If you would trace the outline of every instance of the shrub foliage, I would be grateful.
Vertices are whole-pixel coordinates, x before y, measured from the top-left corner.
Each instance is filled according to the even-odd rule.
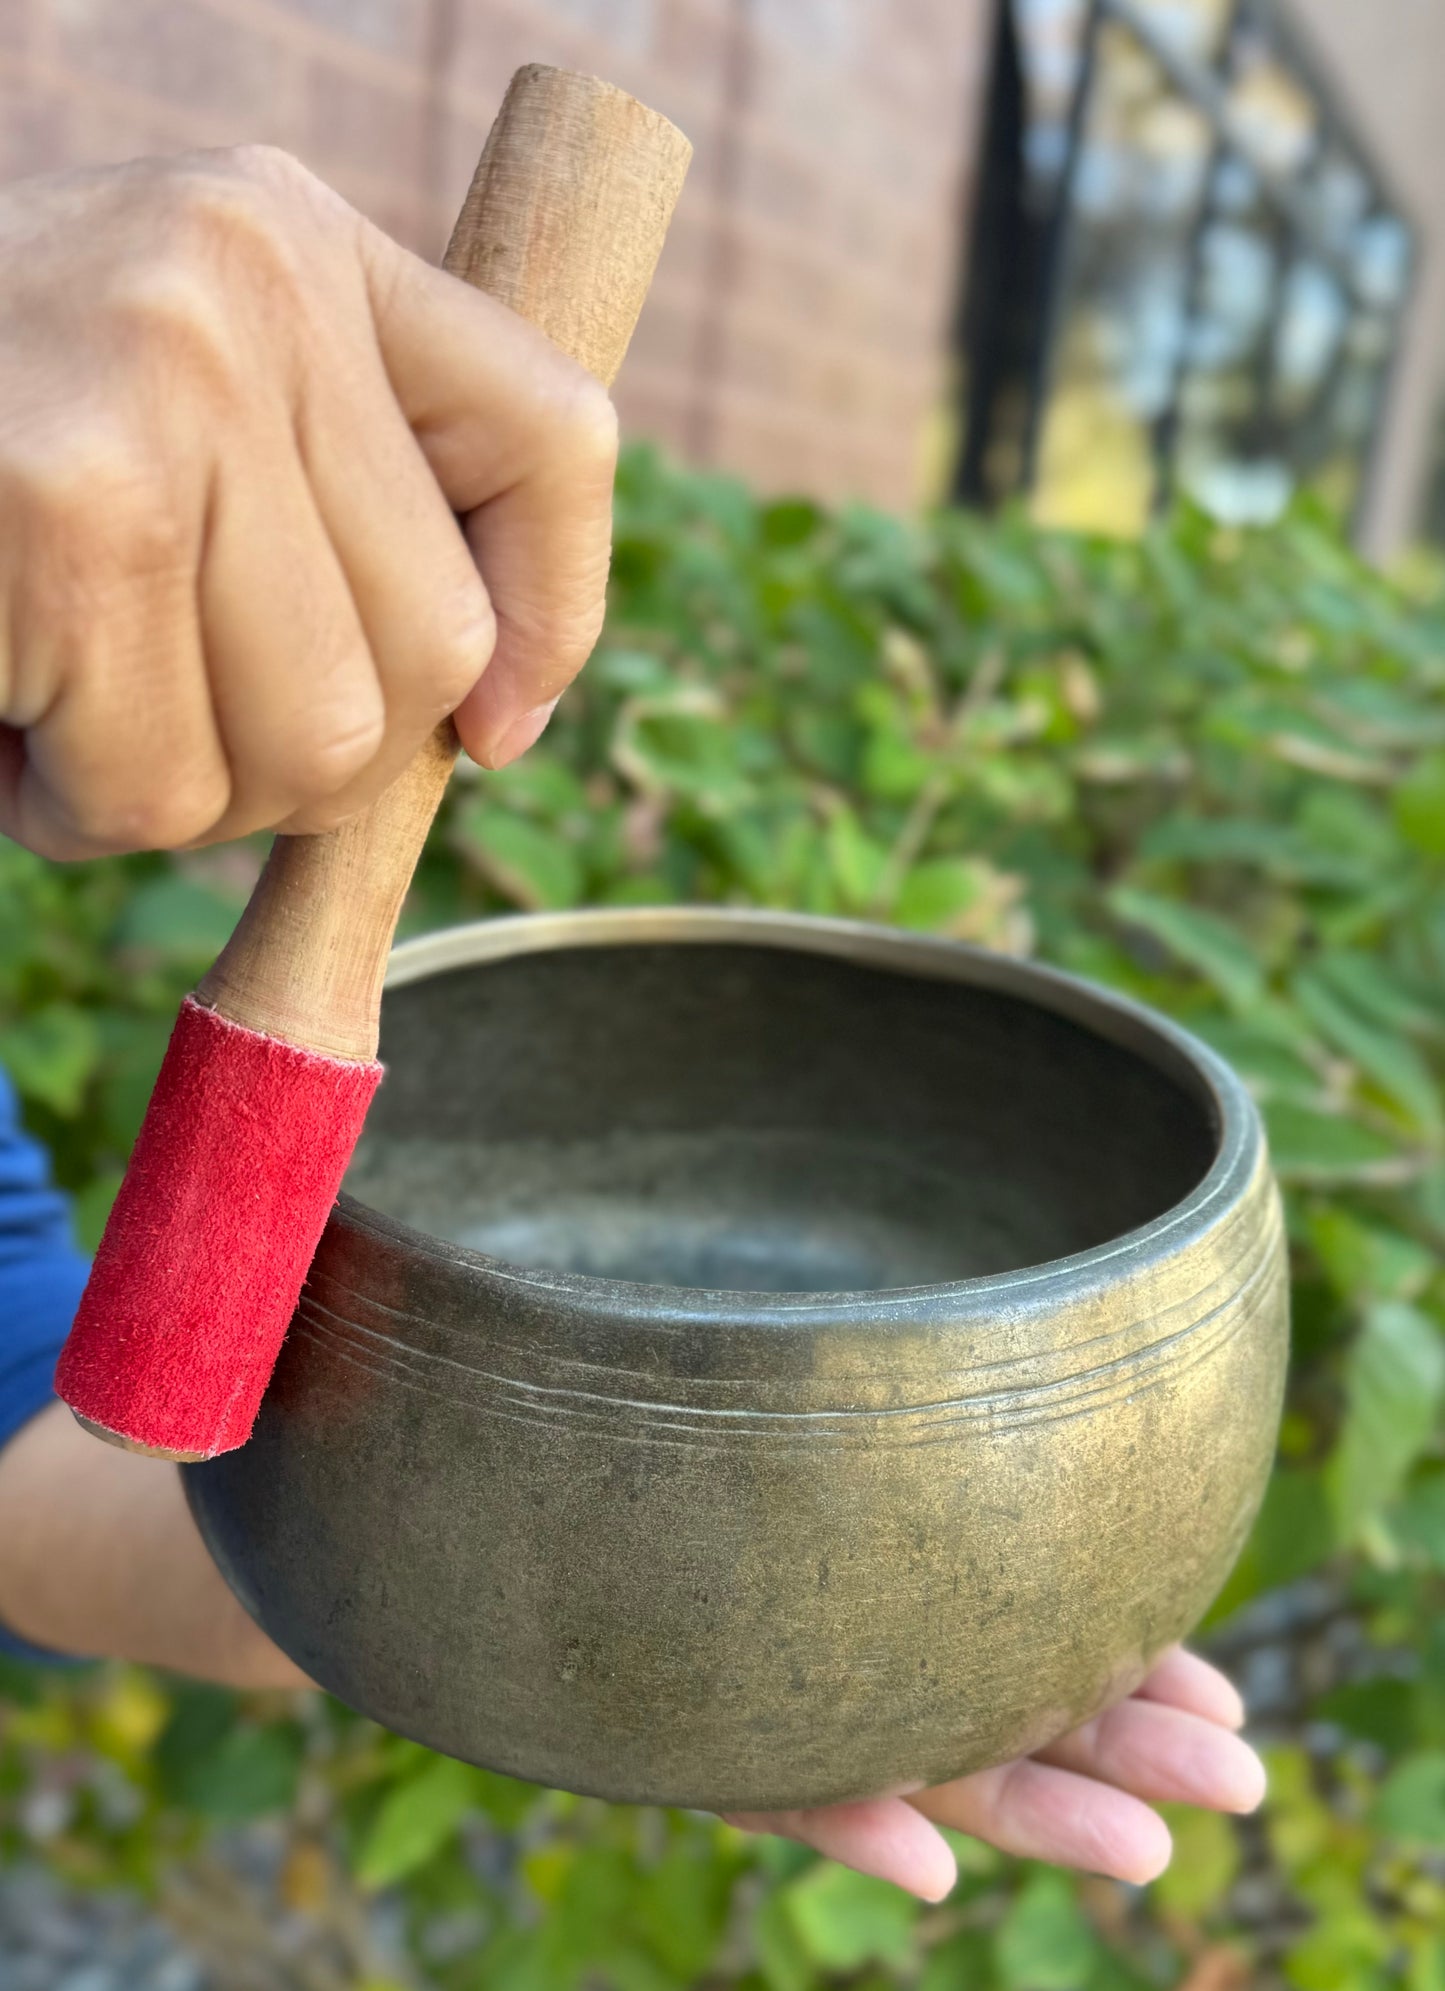
[[[636,452],[623,464],[611,617],[601,649],[540,748],[506,774],[455,781],[407,909],[412,930],[500,909],[699,900],[759,903],[889,921],[1045,957],[1168,1009],[1231,1058],[1258,1094],[1288,1198],[1295,1263],[1295,1351],[1280,1461],[1258,1528],[1213,1618],[1224,1650],[1290,1686],[1265,1699],[1273,1791],[1262,1825],[1178,1816],[1176,1867],[1142,1900],[962,1846],[963,1880],[949,1904],[925,1912],[892,1890],[701,1819],[612,1810],[439,1760],[323,1702],[232,1696],[116,1668],[49,1676],[9,1668],[0,1731],[0,1842],[82,1883],[121,1881],[155,1891],[175,1916],[238,1829],[270,1835],[279,1901],[331,1955],[338,1981],[538,1991],[995,1985],[1021,1991],[1184,1983],[1445,1988],[1445,1301],[1441,1075],[1445,983],[1445,615],[1430,596],[1364,570],[1308,510],[1268,533],[1239,534],[1185,510],[1130,545],[1037,533],[1024,522],[947,514],[922,523],[775,501]],[[252,849],[58,869],[0,845],[0,1052],[93,1240],[109,1203],[180,993],[224,938],[257,859]]]

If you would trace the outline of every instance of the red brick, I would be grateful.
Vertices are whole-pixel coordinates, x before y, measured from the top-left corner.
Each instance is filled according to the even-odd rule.
[[[819,226],[828,204],[829,192],[826,162],[821,158],[811,159],[776,146],[754,143],[744,146],[737,167],[736,196],[740,208],[758,215],[772,224],[807,233]]]
[[[102,90],[77,82],[64,89],[65,119],[64,164],[69,166],[117,163],[138,157],[169,153],[194,146],[194,134],[178,128],[172,108],[163,103],[117,103]]]
[[[389,88],[368,81],[325,59],[311,58],[304,67],[298,147],[323,170],[330,165],[359,168],[378,180],[414,190],[423,180],[426,163],[425,138],[426,103],[418,86]]]
[[[842,302],[843,282],[841,271],[815,256],[802,243],[785,248],[752,232],[744,236],[737,266],[737,289],[800,325],[830,322]]]
[[[273,0],[281,9],[334,34],[338,41],[359,44],[418,65],[423,64],[428,56],[433,24],[433,0]]]
[[[701,180],[685,181],[682,197],[664,245],[658,268],[658,283],[706,284],[712,276],[717,243],[715,221]]]
[[[386,233],[414,253],[431,262],[438,262],[445,249],[451,218],[443,224],[416,188],[394,190],[382,184],[339,172],[328,176],[338,192]]]
[[[49,0],[58,53],[67,68],[215,118],[217,143],[240,137],[288,141],[293,121],[288,93],[293,67],[289,53],[274,34],[242,25],[195,0]]]
[[[687,80],[716,95],[732,46],[735,30],[733,0],[658,0],[652,55],[659,70]]]
[[[803,419],[792,421],[733,396],[722,396],[715,409],[712,435],[714,460],[754,481],[760,488],[772,492],[814,489],[827,482],[819,474],[828,444],[823,426]]]
[[[0,77],[0,180],[10,181],[57,169],[67,163],[67,127],[64,103],[56,91]]]
[[[0,48],[24,85],[0,86],[0,170],[13,172],[199,142],[270,136],[294,148],[391,233],[429,257],[438,254],[507,81],[521,61],[548,60],[608,75],[675,119],[695,141],[695,165],[617,396],[627,431],[654,433],[775,489],[851,490],[896,503],[913,496],[920,435],[938,399],[955,271],[967,220],[966,187],[993,0],[726,0],[0,0]],[[26,76],[25,30],[33,18],[47,68]],[[743,86],[742,110],[728,114],[730,83]]]
[[[490,119],[515,68],[533,60],[586,68],[582,38],[560,8],[539,5],[520,11],[494,0],[484,7],[475,0],[456,0],[458,15],[449,80],[466,99],[481,97]]]
[[[553,10],[560,16],[607,46],[620,59],[643,57],[650,55],[655,41],[659,0],[552,0]]]
[[[692,362],[697,347],[697,313],[695,304],[691,309],[681,300],[660,295],[655,290],[645,303],[630,349],[630,358],[635,368],[655,368],[665,374],[684,372]]]
[[[856,57],[859,48],[860,18],[868,10],[856,0],[768,0],[757,12],[759,40],[772,48],[772,60],[800,62],[824,69],[844,66]]]
[[[695,379],[688,377],[662,379],[640,368],[633,374],[630,357],[624,364],[614,391],[623,440],[646,439],[659,444],[665,451],[683,457],[695,456],[697,437],[697,388]]]

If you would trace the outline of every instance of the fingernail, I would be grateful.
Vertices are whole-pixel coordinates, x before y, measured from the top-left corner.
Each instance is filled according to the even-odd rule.
[[[555,698],[526,712],[504,729],[493,742],[487,758],[487,765],[494,770],[498,770],[514,761],[534,745],[544,731],[559,701]]]

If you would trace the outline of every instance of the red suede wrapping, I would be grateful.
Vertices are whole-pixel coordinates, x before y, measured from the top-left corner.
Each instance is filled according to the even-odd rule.
[[[249,1435],[307,1271],[382,1073],[381,1065],[328,1058],[235,1025],[188,997],[181,1011],[138,1139],[57,1371],[56,1390],[74,1410],[113,1433],[144,1445],[209,1457],[242,1445]]]

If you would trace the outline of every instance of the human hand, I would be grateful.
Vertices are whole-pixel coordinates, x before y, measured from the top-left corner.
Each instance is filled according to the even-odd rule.
[[[240,1689],[288,1688],[309,1685],[304,1675],[257,1626],[234,1597],[211,1559],[190,1513],[176,1465],[97,1443],[58,1402],[31,1419],[0,1451],[0,1625],[32,1644],[63,1654],[117,1658],[150,1664]]]
[[[791,1813],[731,1815],[730,1824],[792,1838],[848,1866],[890,1880],[927,1900],[942,1900],[957,1879],[955,1858],[938,1826],[966,1833],[1008,1853],[1139,1883],[1158,1877],[1170,1860],[1169,1829],[1150,1805],[1171,1800],[1238,1814],[1254,1810],[1263,1799],[1266,1777],[1259,1759],[1236,1732],[1245,1720],[1242,1701],[1227,1679],[1206,1661],[1176,1645],[1159,1661],[1135,1694],[1033,1756],[910,1795]]]
[[[49,858],[193,845],[265,828],[325,830],[367,804],[397,775],[448,712],[473,758],[498,766],[525,750],[600,629],[609,545],[616,425],[605,389],[511,311],[402,250],[286,155],[260,146],[64,175],[0,188],[0,250],[8,275],[0,307],[0,830]]]
[[[1143,1883],[1163,1870],[1170,1856],[1169,1832],[1150,1804],[1173,1800],[1231,1812],[1252,1811],[1264,1795],[1264,1773],[1257,1757],[1237,1735],[1244,1713],[1236,1691],[1214,1667],[1177,1647],[1164,1656],[1133,1696],[1030,1758],[909,1796],[782,1814],[737,1814],[728,1820],[746,1830],[789,1836],[849,1866],[883,1877],[927,1899],[943,1898],[957,1874],[941,1824],[1012,1853]],[[306,1678],[248,1617],[219,1575],[189,1513],[175,1466],[96,1444],[58,1404],[31,1421],[0,1453],[0,1622],[30,1641],[59,1651],[128,1658],[245,1689],[301,1687]]]

